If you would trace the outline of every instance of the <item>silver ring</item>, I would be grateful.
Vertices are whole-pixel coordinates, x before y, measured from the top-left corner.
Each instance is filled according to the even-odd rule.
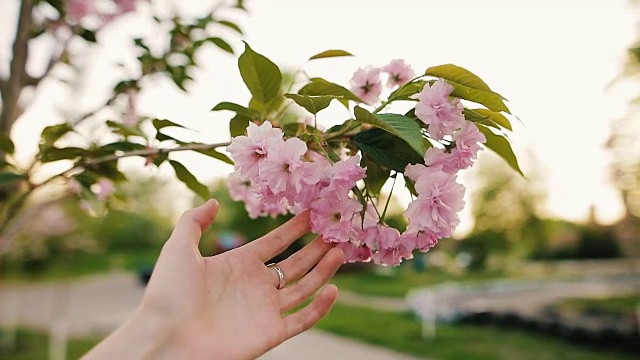
[[[279,266],[279,265],[275,263],[267,264],[267,268],[271,268],[275,270],[277,273],[279,281],[277,287],[277,289],[281,289],[285,287],[285,276],[282,270]]]

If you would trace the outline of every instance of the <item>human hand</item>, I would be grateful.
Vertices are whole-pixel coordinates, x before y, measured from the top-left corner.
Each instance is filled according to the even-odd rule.
[[[286,340],[310,328],[328,313],[337,296],[337,288],[333,285],[326,286],[311,303],[293,313],[286,313],[302,304],[333,276],[343,261],[343,252],[318,238],[290,257],[279,264],[287,283],[295,282],[281,289],[277,288],[279,283],[278,274],[274,269],[266,267],[264,263],[287,248],[292,242],[309,232],[308,212],[303,212],[265,236],[243,246],[213,257],[202,257],[198,249],[198,243],[203,232],[214,219],[218,209],[217,201],[212,200],[183,214],[170,238],[163,247],[139,310],[131,321],[87,355],[87,359],[99,359],[101,353],[113,358],[113,350],[128,342],[122,349],[123,358],[132,358],[129,333],[150,334],[155,342],[139,353],[142,357],[200,359],[208,358],[223,359],[253,359]]]

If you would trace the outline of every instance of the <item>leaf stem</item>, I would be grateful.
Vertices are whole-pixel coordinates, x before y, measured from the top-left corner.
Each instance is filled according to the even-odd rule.
[[[392,187],[386,201],[385,206],[383,210],[382,216],[380,218],[380,222],[382,223],[384,221],[390,200],[392,196],[396,182],[397,177],[398,173],[396,172],[392,178],[393,178]]]

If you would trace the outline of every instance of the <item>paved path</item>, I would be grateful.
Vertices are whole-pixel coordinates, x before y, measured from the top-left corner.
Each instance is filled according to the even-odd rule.
[[[141,299],[144,289],[130,273],[119,273],[114,275],[91,277],[69,283],[58,283],[0,286],[0,325],[18,325],[49,331],[68,332],[70,336],[94,335],[104,335],[115,328],[131,315]],[[399,353],[321,332],[312,330],[291,339],[262,357],[261,360],[307,360],[322,359],[413,360],[417,359]]]

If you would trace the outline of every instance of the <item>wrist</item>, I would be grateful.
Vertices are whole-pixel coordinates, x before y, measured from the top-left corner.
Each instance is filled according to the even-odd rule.
[[[83,357],[83,360],[120,359],[165,359],[175,358],[172,353],[178,349],[171,345],[170,341],[173,337],[175,330],[162,315],[140,306],[131,318]]]

